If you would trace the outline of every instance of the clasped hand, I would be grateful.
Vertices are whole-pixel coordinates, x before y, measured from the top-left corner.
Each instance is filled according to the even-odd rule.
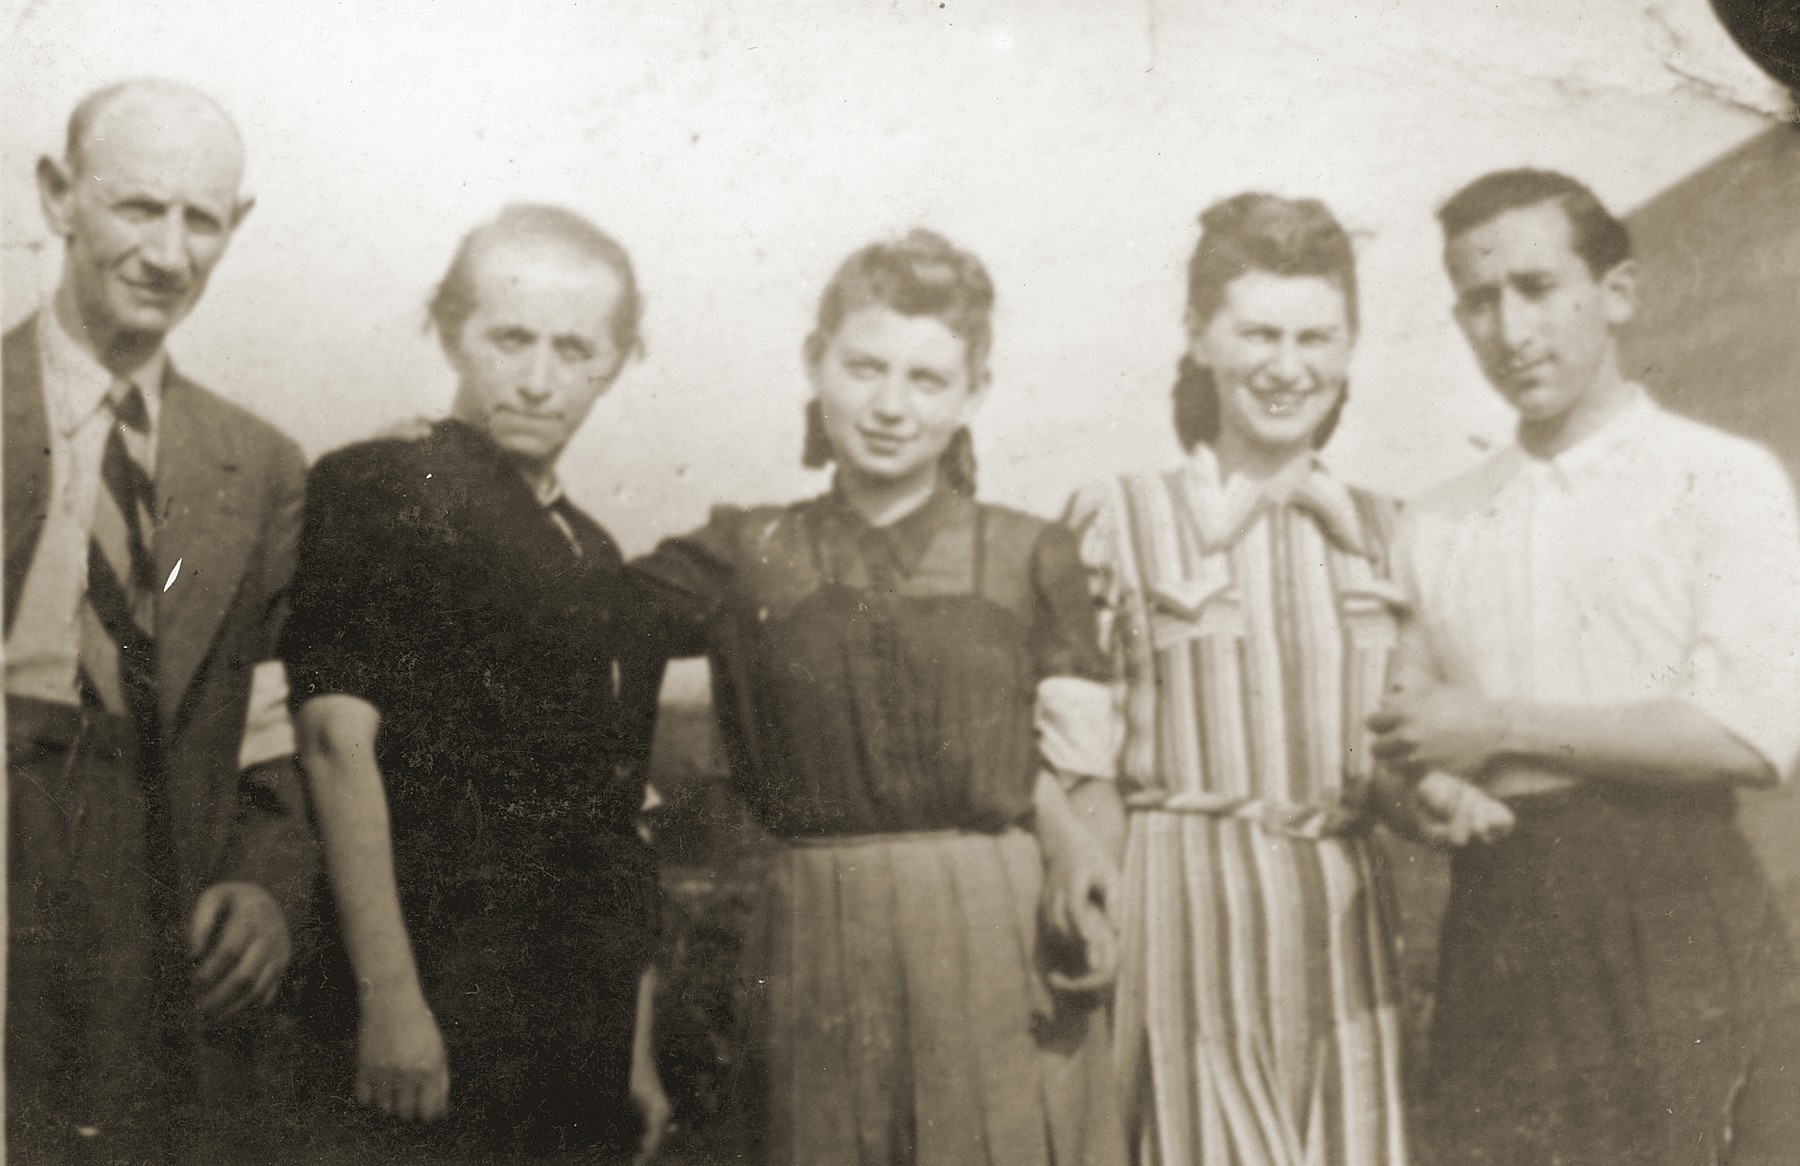
[[[1053,968],[1045,978],[1058,991],[1077,993],[1101,991],[1115,980],[1118,968],[1118,941],[1107,910],[1117,876],[1116,869],[1097,843],[1069,843],[1058,852],[1047,856],[1042,908],[1043,921],[1051,935],[1083,951],[1083,969],[1079,974]]]
[[[1468,689],[1444,684],[1394,689],[1380,709],[1366,721],[1376,738],[1373,749],[1377,757],[1413,784],[1413,824],[1426,841],[1459,848],[1473,839],[1491,843],[1510,833],[1515,819],[1506,804],[1488,795],[1476,784],[1502,750],[1509,734],[1505,708]]]

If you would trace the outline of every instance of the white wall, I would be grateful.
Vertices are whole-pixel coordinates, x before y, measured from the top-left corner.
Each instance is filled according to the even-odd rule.
[[[797,466],[803,391],[797,354],[822,282],[849,248],[919,222],[939,228],[985,257],[1001,288],[995,395],[976,431],[989,497],[1049,512],[1090,475],[1171,458],[1166,389],[1180,341],[1183,267],[1203,204],[1248,186],[1325,197],[1360,238],[1366,323],[1346,425],[1329,456],[1352,478],[1405,495],[1470,461],[1479,442],[1503,439],[1504,420],[1450,326],[1431,211],[1459,183],[1487,168],[1529,162],[1572,169],[1624,208],[1768,124],[1777,99],[1713,24],[1705,0],[1363,0],[1057,0],[765,0],[637,4],[396,0],[8,0],[0,193],[7,322],[20,318],[57,279],[58,246],[45,240],[29,172],[36,153],[58,149],[68,108],[89,88],[143,73],[184,77],[217,95],[244,125],[257,206],[174,348],[183,368],[283,425],[314,454],[447,400],[448,374],[420,328],[423,300],[462,231],[510,198],[566,201],[616,232],[635,253],[648,294],[648,357],[630,369],[572,448],[565,471],[572,490],[634,550],[701,519],[712,500],[783,499],[820,485]]]

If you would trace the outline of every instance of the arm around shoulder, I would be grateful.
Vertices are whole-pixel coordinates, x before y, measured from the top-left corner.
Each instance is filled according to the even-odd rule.
[[[664,539],[651,552],[632,561],[626,571],[627,605],[626,620],[645,651],[665,658],[701,655],[708,650],[712,622],[721,610],[742,556],[744,540],[774,527],[782,513],[773,507],[750,510],[722,505],[714,508],[707,524],[687,534]]]

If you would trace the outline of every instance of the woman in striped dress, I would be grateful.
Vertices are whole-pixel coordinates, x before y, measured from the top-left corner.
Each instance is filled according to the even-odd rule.
[[[1358,314],[1350,239],[1321,203],[1245,193],[1202,214],[1203,235],[1189,265],[1188,346],[1175,392],[1177,427],[1191,457],[1170,471],[1128,475],[1079,492],[1071,513],[1124,689],[1119,789],[1129,813],[1124,871],[1113,898],[1122,944],[1114,1040],[1133,1151],[1145,1166],[1399,1166],[1405,1155],[1399,1073],[1398,987],[1389,913],[1366,835],[1374,778],[1364,722],[1383,695],[1401,599],[1388,571],[1389,504],[1333,480],[1316,456],[1340,415]]]

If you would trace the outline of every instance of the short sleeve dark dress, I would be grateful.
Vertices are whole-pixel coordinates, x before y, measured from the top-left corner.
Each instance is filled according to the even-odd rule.
[[[310,476],[292,613],[281,641],[295,705],[332,692],[360,697],[381,711],[377,756],[388,798],[396,876],[424,989],[450,1050],[453,1128],[478,1139],[629,1140],[627,1082],[637,979],[652,956],[658,907],[655,860],[634,830],[643,792],[648,717],[661,669],[620,650],[621,558],[607,532],[563,499],[546,508],[487,434],[447,421],[421,442],[381,441],[352,446],[322,458]],[[355,1034],[355,991],[341,947],[334,946],[303,986],[314,1022]]]
[[[1047,992],[1036,920],[1042,864],[1029,824],[1038,759],[1032,718],[1039,684],[1049,677],[1105,678],[1074,538],[1059,527],[940,488],[921,508],[883,529],[869,525],[836,493],[784,508],[720,509],[700,532],[666,542],[639,563],[676,653],[708,651],[735,787],[764,826],[788,842],[769,876],[744,976],[750,993],[748,1100],[766,1161],[786,1164],[1113,1163],[1125,1157],[1100,1014]]]

